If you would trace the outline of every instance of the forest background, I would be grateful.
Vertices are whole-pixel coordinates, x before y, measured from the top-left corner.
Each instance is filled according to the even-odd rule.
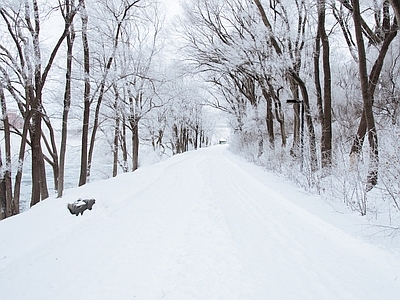
[[[0,99],[1,106],[0,139],[0,219],[12,216],[45,199],[53,192],[62,197],[66,184],[66,176],[81,187],[95,177],[92,170],[101,169],[104,177],[115,176],[119,173],[135,171],[149,155],[155,160],[210,145],[213,137],[222,137],[218,130],[225,116],[232,132],[228,139],[232,150],[271,171],[282,174],[308,191],[322,194],[327,199],[342,203],[362,215],[380,220],[388,234],[396,234],[400,226],[400,145],[399,111],[400,89],[400,44],[398,36],[400,13],[400,0],[337,1],[281,0],[204,0],[182,1],[179,7],[173,1],[131,0],[66,0],[62,1],[6,0],[0,4]],[[30,183],[29,197],[21,192],[24,180]]]

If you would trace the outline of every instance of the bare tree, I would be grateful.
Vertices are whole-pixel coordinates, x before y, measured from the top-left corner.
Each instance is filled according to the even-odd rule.
[[[163,83],[162,72],[155,72],[156,65],[154,60],[160,49],[159,43],[160,31],[163,25],[162,16],[159,14],[158,7],[155,5],[142,12],[141,22],[134,24],[128,24],[123,28],[126,34],[121,41],[121,49],[122,54],[117,61],[117,66],[121,72],[120,81],[124,91],[123,95],[122,104],[125,108],[124,110],[125,128],[129,130],[131,135],[131,161],[132,165],[131,170],[134,171],[139,167],[140,121],[153,110],[162,106],[163,102],[160,98],[157,91]]]
[[[113,108],[115,116],[114,117],[115,121],[114,132],[114,137],[112,145],[113,159],[113,170],[112,175],[113,177],[117,176],[118,172],[118,164],[119,144],[121,135],[120,132],[121,121],[120,102],[120,97],[117,85],[114,82],[113,87],[115,98]]]
[[[352,162],[356,160],[361,151],[364,139],[368,131],[368,138],[370,149],[370,165],[367,180],[366,191],[370,190],[377,184],[378,176],[378,164],[379,160],[377,132],[375,122],[373,110],[374,94],[375,90],[383,65],[384,59],[391,43],[397,34],[397,24],[396,19],[393,24],[384,34],[384,40],[376,60],[372,68],[369,77],[367,70],[367,61],[362,28],[363,28],[359,0],[352,0],[353,17],[357,44],[358,52],[358,60],[360,76],[360,80],[363,102],[363,112],[361,118],[359,127],[350,153]],[[384,18],[390,18],[387,14]]]
[[[16,210],[20,207],[14,205],[15,203],[13,200],[12,190],[11,171],[11,141],[10,124],[9,124],[7,108],[4,93],[3,87],[0,83],[0,100],[2,120],[2,125],[4,133],[5,149],[5,162],[4,166],[2,160],[0,152],[0,185],[1,189],[0,198],[0,220],[11,216],[20,212]]]
[[[193,65],[201,72],[208,75],[206,80],[215,87],[228,104],[223,106],[216,96],[211,103],[214,107],[228,112],[236,116],[239,134],[247,134],[240,131],[242,120],[247,114],[252,116],[257,124],[253,140],[258,144],[258,156],[260,157],[264,150],[264,135],[268,135],[269,148],[274,149],[275,141],[274,122],[275,118],[280,124],[282,144],[286,146],[286,135],[284,129],[284,118],[280,100],[277,94],[275,87],[281,78],[276,68],[276,56],[265,41],[260,41],[259,28],[254,20],[254,14],[250,3],[233,0],[229,1],[198,1],[191,7],[187,7],[187,20],[184,24],[188,46]],[[265,104],[260,101],[265,100]],[[275,117],[273,112],[275,107]],[[191,26],[186,24],[195,24]],[[265,115],[264,119],[261,114]]]
[[[24,94],[18,94],[18,89],[13,88],[11,84],[7,89],[17,101],[17,102],[25,121],[24,128],[22,135],[21,150],[26,147],[22,144],[27,142],[26,135],[29,131],[32,160],[32,183],[31,206],[48,197],[47,181],[45,171],[44,157],[41,143],[43,138],[42,123],[43,117],[47,126],[51,129],[51,125],[48,121],[43,105],[42,98],[43,90],[49,73],[57,53],[67,34],[70,25],[75,15],[78,8],[74,9],[65,20],[64,28],[57,41],[51,51],[46,64],[42,65],[43,60],[40,41],[41,18],[38,1],[34,0],[30,1],[26,0],[20,7],[10,7],[7,11],[5,7],[0,9],[1,16],[7,27],[8,34],[17,53],[17,61],[6,47],[1,48],[7,60],[6,63],[10,69],[14,72],[24,90]],[[19,189],[15,189],[15,201],[19,203]],[[60,1],[59,5],[61,10],[62,3]],[[25,104],[20,99],[24,98]],[[20,184],[17,179],[15,184]],[[3,74],[8,72],[4,69]],[[18,172],[16,176],[21,176]],[[7,79],[9,83],[12,80]],[[7,46],[11,47],[11,43]]]
[[[1,175],[0,178],[0,220],[4,219],[6,216],[6,203],[7,199],[6,190],[6,183],[4,177],[4,175]],[[2,157],[2,152],[0,147],[0,174],[2,174],[4,173],[3,169],[4,169],[3,165],[4,165]]]
[[[88,34],[88,15],[85,0],[78,0],[82,8],[81,13],[82,30],[81,31],[82,36],[83,52],[84,79],[84,91],[83,100],[84,104],[83,117],[82,129],[81,146],[81,156],[80,167],[79,186],[86,184],[88,175],[88,143],[89,129],[90,107],[91,103],[90,96],[91,92],[90,75],[90,52]]]
[[[309,136],[311,167],[314,171],[318,169],[318,163],[315,132],[310,107],[309,97],[306,85],[299,75],[301,61],[300,52],[304,45],[304,39],[300,36],[304,35],[306,12],[302,12],[304,3],[297,3],[299,11],[297,31],[297,37],[294,43],[294,49],[289,41],[289,53],[291,56],[293,62],[293,66],[285,68],[287,73],[293,95],[293,97],[298,99],[298,88],[300,90],[302,97]],[[263,6],[259,0],[252,0],[257,7],[262,19],[262,21],[268,31],[268,39],[276,53],[280,58],[283,54],[283,50],[274,34],[272,26],[268,18]],[[294,148],[298,148],[299,117],[300,113],[298,104],[295,107],[295,127]],[[289,20],[285,17],[284,21],[288,27],[289,25]],[[285,16],[285,11],[283,11],[283,16]]]
[[[331,112],[332,108],[331,99],[332,95],[331,88],[331,79],[330,56],[330,52],[328,35],[326,34],[325,23],[325,0],[318,0],[318,23],[317,44],[321,41],[323,50],[323,61],[324,83],[323,109],[319,103],[320,118],[322,115],[322,129],[321,152],[321,157],[322,167],[330,167],[332,163],[332,117]],[[317,85],[317,94],[320,94],[321,92]],[[318,37],[319,35],[320,41],[318,41]],[[316,80],[317,82],[317,75]]]
[[[65,84],[64,99],[63,109],[61,139],[60,155],[59,168],[59,172],[57,180],[57,193],[58,197],[62,197],[64,188],[64,183],[66,152],[67,141],[68,131],[68,115],[70,110],[71,104],[71,85],[72,69],[73,51],[73,47],[75,39],[75,29],[72,23],[68,28],[67,37],[66,35],[67,43],[66,42],[67,49],[66,72],[65,78],[66,78]],[[68,18],[70,14],[74,7],[74,0],[67,0],[65,3],[65,11],[63,15],[64,19],[68,23]]]
[[[131,2],[125,1],[120,8],[120,11],[116,11],[112,12],[114,15],[117,26],[116,27],[113,44],[112,52],[107,61],[102,79],[100,83],[99,90],[99,94],[97,100],[92,131],[90,141],[90,145],[88,155],[88,161],[87,170],[88,178],[90,174],[92,160],[95,143],[96,135],[99,125],[99,117],[100,109],[104,96],[106,85],[106,81],[114,59],[116,54],[123,24],[129,16],[129,11],[138,4],[142,0],[137,0]]]

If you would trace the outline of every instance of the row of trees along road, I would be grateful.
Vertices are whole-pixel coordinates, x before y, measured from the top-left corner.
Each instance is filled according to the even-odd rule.
[[[338,164],[343,158],[343,147],[350,156],[351,167],[343,170],[359,169],[362,162],[369,162],[365,177],[356,179],[363,184],[363,200],[356,200],[355,208],[366,215],[365,194],[377,185],[379,164],[378,135],[376,116],[379,112],[379,125],[385,129],[388,114],[392,115],[392,123],[397,124],[398,116],[390,103],[399,102],[399,42],[396,38],[399,28],[400,1],[394,0],[349,1],[267,0],[243,1],[239,0],[195,0],[185,5],[185,19],[182,25],[185,29],[186,48],[191,58],[192,65],[202,72],[218,96],[211,104],[230,113],[236,134],[237,146],[242,152],[254,152],[253,158],[261,164],[263,159],[282,171],[280,160],[301,161],[302,176],[306,178],[309,186],[318,186],[323,178],[339,170]],[[292,144],[290,151],[292,158],[284,156],[287,140],[285,112],[287,99],[293,99]],[[363,143],[368,138],[368,158],[363,158]],[[281,137],[280,151],[276,151],[276,135]],[[302,132],[302,112],[304,117],[306,137]],[[293,178],[293,168],[289,168],[289,173]],[[375,100],[376,95],[379,99],[379,108]]]
[[[145,0],[98,1],[84,0],[46,1],[36,0],[7,0],[0,3],[0,97],[1,109],[0,186],[0,219],[18,214],[20,210],[22,177],[25,169],[31,169],[31,206],[48,197],[49,191],[46,167],[51,167],[55,190],[60,198],[64,191],[68,144],[68,137],[78,132],[81,138],[80,151],[80,175],[76,185],[85,185],[90,178],[99,133],[108,138],[113,159],[112,177],[120,171],[126,172],[136,170],[139,166],[139,147],[141,138],[161,154],[168,151],[173,154],[204,146],[205,140],[211,135],[212,126],[205,126],[202,105],[202,91],[196,90],[178,70],[171,72],[163,50],[165,39],[163,28],[164,17],[157,1]],[[14,114],[24,122],[15,122]],[[184,113],[177,110],[184,103]],[[25,163],[28,158],[32,162],[29,167]],[[14,146],[18,140],[19,148]]]
[[[400,86],[400,51],[398,36],[400,13],[399,0],[335,0],[201,0],[183,1],[183,14],[173,30],[181,35],[163,31],[163,19],[157,1],[145,0],[67,0],[61,1],[7,0],[0,3],[0,96],[2,111],[2,145],[0,154],[1,182],[0,204],[3,218],[19,212],[21,178],[27,151],[31,160],[32,178],[31,206],[49,196],[45,166],[51,166],[58,197],[63,194],[68,132],[72,113],[81,123],[80,175],[78,185],[84,184],[90,179],[97,136],[99,131],[109,139],[113,157],[113,177],[121,170],[125,172],[137,170],[140,139],[149,142],[155,151],[169,150],[174,154],[200,147],[209,140],[212,124],[204,114],[204,102],[227,113],[234,131],[232,144],[244,154],[275,170],[288,173],[298,182],[305,178],[308,186],[323,191],[324,179],[339,174],[344,187],[348,185],[347,179],[353,173],[355,187],[346,201],[363,214],[367,213],[366,193],[376,186],[380,175],[388,193],[400,212],[396,179],[400,174],[399,168],[390,168],[390,173],[380,169],[381,161],[400,160],[398,153],[388,150],[400,148],[392,132],[399,132],[398,121]],[[24,125],[20,129],[7,119],[9,105],[17,108]],[[173,56],[182,58],[179,63],[172,63],[162,45],[172,43],[171,36],[178,44]],[[61,130],[55,129],[54,108],[62,107]],[[20,146],[17,155],[12,153],[11,138],[19,135]],[[60,29],[58,37],[43,29],[49,23]],[[378,148],[379,132],[390,132],[384,136],[385,147]],[[58,146],[56,136],[60,131],[61,138]],[[16,156],[17,165],[12,167],[12,159]],[[294,165],[301,166],[296,174]],[[203,82],[196,87],[199,77]],[[367,138],[369,147],[363,146]]]

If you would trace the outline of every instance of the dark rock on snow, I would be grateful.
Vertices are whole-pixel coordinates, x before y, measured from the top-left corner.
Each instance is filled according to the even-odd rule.
[[[79,199],[72,203],[68,203],[68,205],[67,206],[71,214],[75,214],[77,217],[79,214],[83,215],[83,212],[88,209],[88,210],[92,210],[92,208],[95,203],[95,199]]]

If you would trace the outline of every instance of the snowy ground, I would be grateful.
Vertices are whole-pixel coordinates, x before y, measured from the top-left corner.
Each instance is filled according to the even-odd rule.
[[[359,220],[353,215],[341,214],[317,197],[308,196],[285,182],[253,165],[247,163],[230,153],[224,145],[176,156],[162,163],[144,167],[135,172],[104,181],[93,182],[81,188],[67,190],[63,199],[49,199],[20,215],[0,222],[0,299],[146,299],[280,299],[352,299],[400,299],[400,254],[396,240],[384,241],[388,244],[372,244],[360,228]],[[96,198],[94,209],[79,217],[71,216],[65,205],[79,198]]]

